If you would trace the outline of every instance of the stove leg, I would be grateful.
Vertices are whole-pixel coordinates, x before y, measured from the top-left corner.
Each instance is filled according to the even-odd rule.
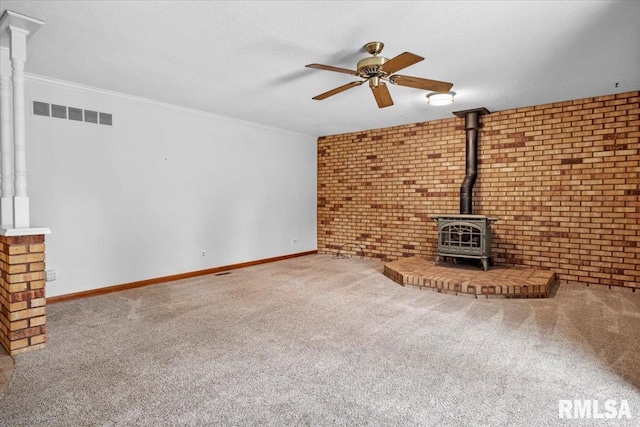
[[[482,262],[483,267],[484,271],[488,271],[488,261],[486,258],[481,260]]]
[[[435,265],[438,265],[440,260],[440,259],[439,255],[436,255],[435,260]]]

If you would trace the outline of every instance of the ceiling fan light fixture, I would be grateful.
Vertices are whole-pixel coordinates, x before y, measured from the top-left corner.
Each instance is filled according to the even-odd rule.
[[[452,104],[454,102],[454,98],[455,92],[443,93],[439,93],[435,92],[430,94],[426,95],[429,105],[438,106],[443,106]]]

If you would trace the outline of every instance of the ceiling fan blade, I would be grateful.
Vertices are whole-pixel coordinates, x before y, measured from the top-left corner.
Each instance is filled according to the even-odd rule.
[[[376,86],[371,88],[372,91],[377,103],[379,108],[387,107],[393,105],[393,101],[387,87],[385,83],[381,83]]]
[[[384,63],[380,68],[387,73],[390,74],[394,73],[409,66],[424,60],[424,58],[420,56],[413,54],[409,52],[405,52],[397,56]]]
[[[318,100],[322,100],[337,94],[354,87],[361,85],[365,81],[354,81],[326,92],[316,96],[311,99]]]
[[[446,93],[449,92],[453,85],[452,83],[445,82],[409,76],[399,75],[394,75],[389,77],[389,81],[397,85],[410,87],[420,89],[442,93]]]
[[[354,70],[351,70],[343,68],[325,65],[319,64],[314,64],[309,64],[304,67],[311,68],[313,68],[323,70],[338,72],[343,73],[354,75],[358,75],[358,72]]]

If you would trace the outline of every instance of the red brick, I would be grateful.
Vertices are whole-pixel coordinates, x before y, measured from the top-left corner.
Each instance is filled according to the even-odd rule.
[[[559,279],[640,288],[640,259],[635,248],[640,246],[640,232],[637,228],[640,209],[640,117],[640,92],[577,100],[498,112],[483,116],[479,140],[479,174],[474,190],[474,213],[500,217],[494,225],[493,256],[498,262],[538,267],[558,271]],[[334,253],[341,247],[345,255],[360,256],[360,244],[367,258],[391,260],[414,255],[434,257],[437,243],[437,228],[429,216],[458,212],[459,188],[464,176],[465,146],[464,119],[453,117],[435,121],[318,138],[318,250],[322,253]],[[605,274],[591,262],[615,263],[624,266]],[[528,293],[538,293],[530,287]]]

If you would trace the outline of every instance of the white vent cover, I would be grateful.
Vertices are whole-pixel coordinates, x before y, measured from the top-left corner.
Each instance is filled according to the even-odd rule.
[[[60,105],[47,103],[38,101],[33,101],[33,115],[65,119],[76,121],[112,126],[113,124],[113,116],[109,113],[95,111],[72,107],[68,107]]]

